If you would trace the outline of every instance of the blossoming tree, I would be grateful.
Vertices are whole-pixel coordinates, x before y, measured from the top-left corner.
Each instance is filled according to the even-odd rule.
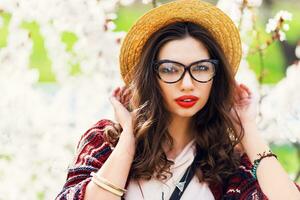
[[[123,84],[119,75],[118,60],[119,44],[126,33],[114,31],[115,25],[113,21],[117,16],[115,12],[119,5],[130,5],[135,0],[53,0],[49,1],[29,0],[0,0],[0,7],[0,44],[0,89],[1,93],[0,104],[0,185],[0,199],[53,199],[62,186],[65,180],[66,168],[72,161],[76,143],[81,135],[89,126],[100,118],[113,118],[113,113],[108,100],[108,96],[115,87]],[[268,141],[287,141],[296,144],[300,142],[300,109],[299,104],[300,94],[294,91],[300,87],[300,64],[295,64],[289,67],[285,78],[273,87],[262,84],[249,67],[246,57],[250,50],[249,31],[253,31],[254,23],[252,19],[255,8],[260,6],[261,1],[228,1],[220,0],[217,5],[230,15],[240,29],[243,42],[243,59],[238,73],[237,78],[250,86],[255,92],[260,100],[260,116],[258,120],[259,126]],[[271,36],[272,40],[285,40],[284,31],[289,28],[284,22],[292,18],[287,12],[281,12],[272,19],[266,27]],[[44,62],[40,62],[35,52],[47,52],[43,55]],[[147,0],[141,2],[155,6],[162,2]],[[259,53],[269,45],[270,41],[258,48]],[[65,37],[71,38],[72,42],[66,42]],[[297,53],[299,58],[299,47]]]

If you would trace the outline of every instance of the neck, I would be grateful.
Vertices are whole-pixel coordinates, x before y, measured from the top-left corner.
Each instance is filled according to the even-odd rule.
[[[194,131],[191,124],[191,118],[184,118],[176,116],[172,118],[171,122],[168,128],[169,133],[171,136],[173,140],[173,148],[171,149],[166,149],[166,153],[168,158],[171,159],[175,159],[177,156],[183,149],[193,138],[193,133]]]

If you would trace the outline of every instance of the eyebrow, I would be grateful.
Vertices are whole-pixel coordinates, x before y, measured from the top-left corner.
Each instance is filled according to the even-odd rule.
[[[183,63],[173,60],[167,59],[163,59],[155,61],[155,63],[167,62],[171,62],[178,63],[184,65]],[[191,65],[195,63],[206,61],[216,60],[217,59],[206,58],[208,59],[204,59],[198,60],[188,64],[189,65]]]

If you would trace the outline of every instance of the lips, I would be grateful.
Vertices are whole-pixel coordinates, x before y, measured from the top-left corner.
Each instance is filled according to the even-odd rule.
[[[196,104],[199,99],[198,97],[191,95],[186,95],[182,96],[178,98],[175,99],[176,103],[180,106],[185,108],[189,108]]]

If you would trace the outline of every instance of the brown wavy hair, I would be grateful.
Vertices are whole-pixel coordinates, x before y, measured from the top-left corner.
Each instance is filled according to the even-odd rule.
[[[229,113],[234,103],[233,97],[234,87],[234,75],[232,70],[221,49],[209,33],[202,27],[191,22],[176,22],[165,27],[155,32],[144,45],[139,63],[135,66],[135,70],[132,81],[129,87],[131,91],[131,97],[128,106],[129,111],[135,110],[136,114],[134,120],[134,134],[136,138],[136,153],[129,174],[129,178],[150,180],[153,176],[159,179],[165,179],[172,174],[169,167],[174,163],[168,159],[163,149],[163,143],[166,143],[171,150],[173,146],[173,140],[167,129],[170,122],[170,114],[164,106],[160,88],[152,65],[153,61],[157,58],[160,48],[169,41],[181,39],[190,36],[204,43],[209,53],[211,58],[218,59],[220,63],[217,68],[209,98],[205,106],[192,117],[192,121],[197,133],[195,136],[196,147],[197,153],[201,154],[201,159],[196,170],[196,174],[200,182],[204,181],[212,184],[218,183],[222,184],[224,180],[234,173],[238,166],[240,158],[234,148],[240,141],[243,135],[244,130],[238,117],[237,123],[240,129],[239,133]],[[122,129],[119,125],[115,124],[106,128],[105,134],[115,146]]]

